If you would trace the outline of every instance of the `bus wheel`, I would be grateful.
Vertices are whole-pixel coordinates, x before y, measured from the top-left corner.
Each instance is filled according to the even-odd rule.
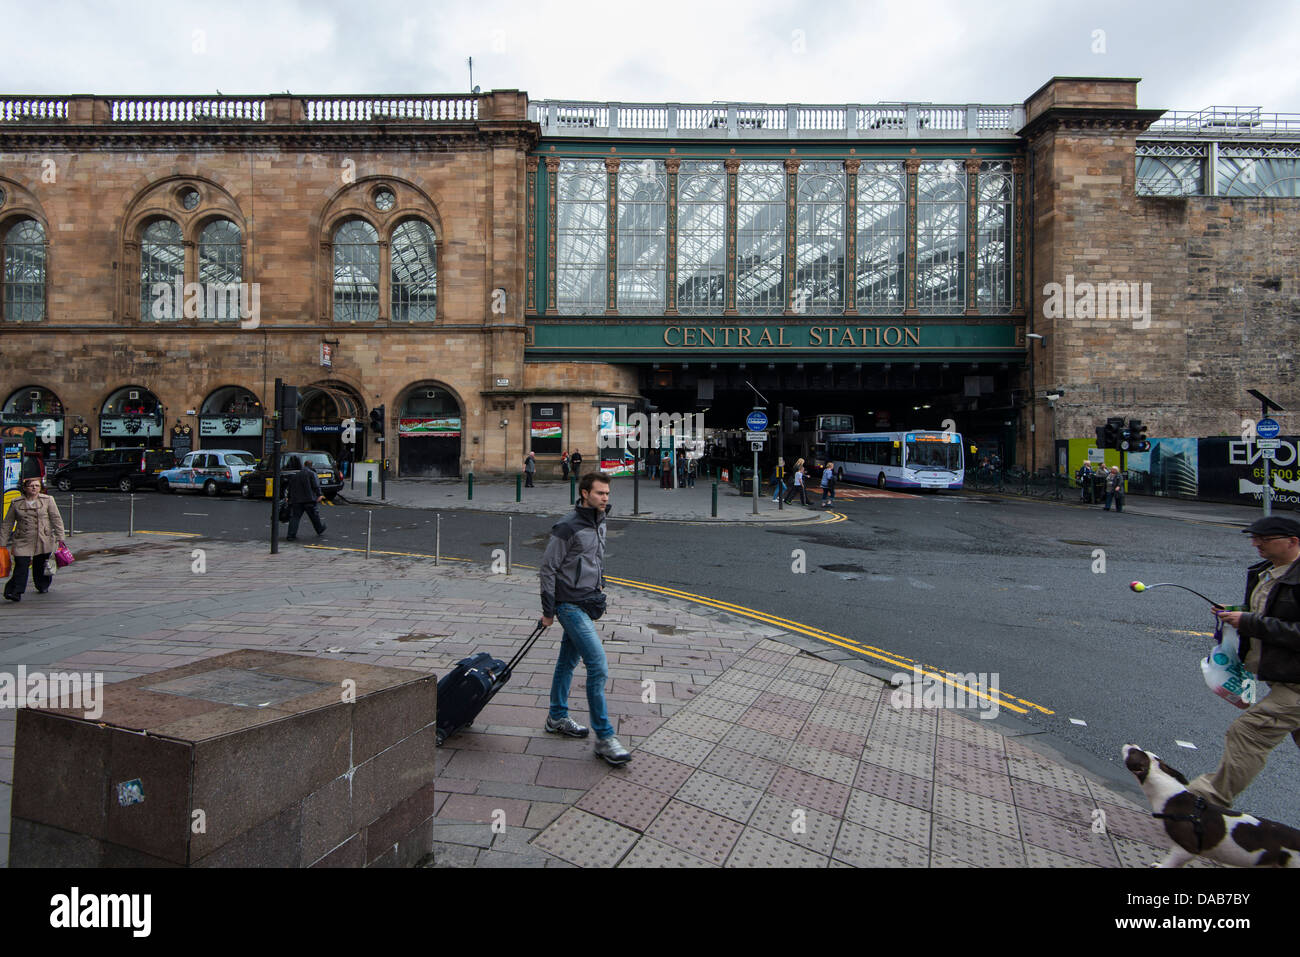
[[[877,480],[877,487],[882,490],[886,488],[886,478],[884,473],[880,473]]]

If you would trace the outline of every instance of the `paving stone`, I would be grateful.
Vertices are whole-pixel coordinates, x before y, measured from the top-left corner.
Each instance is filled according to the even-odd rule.
[[[693,708],[689,711],[680,712],[664,723],[663,728],[684,733],[696,738],[716,743],[731,729],[733,723],[704,715]]]
[[[824,868],[830,863],[827,857],[754,828],[746,828],[742,833],[726,862],[727,868]]]
[[[862,736],[868,736],[874,720],[870,713],[862,714],[853,714],[819,704],[815,706],[808,719],[808,723]]]
[[[835,858],[858,867],[928,867],[930,854],[929,849],[859,825],[846,820],[841,826],[833,853]]]
[[[931,778],[934,773],[932,756],[903,748],[889,745],[876,744],[869,740],[867,747],[863,750],[861,760],[867,763],[883,766],[918,777]]]
[[[1118,837],[1112,837],[1112,844],[1117,853],[1120,862],[1120,866],[1128,868],[1149,868],[1164,859],[1172,846],[1172,842],[1156,846],[1144,842]]]
[[[550,856],[539,854],[532,855],[492,850],[479,851],[479,856],[474,865],[475,868],[542,868],[546,866]]]
[[[543,758],[537,756],[479,751],[457,751],[447,764],[445,774],[451,777],[473,781],[492,780],[521,783],[534,783]]]
[[[643,836],[618,866],[622,868],[707,868],[715,866],[696,856],[649,837]]]
[[[458,822],[436,818],[432,825],[434,843],[462,845],[484,848],[491,846],[493,836],[490,828],[480,823]]]
[[[804,744],[853,758],[855,765],[867,741],[866,736],[838,730],[827,726],[812,723],[810,718],[809,723],[805,724],[796,739],[796,743]]]
[[[775,735],[741,726],[735,726],[723,739],[719,744],[730,749],[747,753],[772,761],[781,761],[788,751],[792,742],[788,739]]]
[[[782,767],[777,772],[768,788],[768,793],[789,799],[798,806],[811,808],[838,816],[842,814],[846,805],[850,788],[846,785],[788,767]]]
[[[1097,782],[1090,780],[1088,782],[1090,791],[1095,801],[1101,804],[1107,804],[1122,807],[1143,814],[1150,814],[1150,808],[1144,795],[1133,796],[1108,788]]]
[[[865,791],[853,789],[844,813],[844,820],[928,848],[930,841],[930,812]]]
[[[761,694],[761,690],[738,685],[726,684],[715,681],[708,689],[696,698],[696,702],[707,699],[715,698],[742,704],[748,707]]]
[[[722,865],[743,829],[741,824],[700,808],[672,799],[646,831],[647,835],[718,866]]]
[[[1118,861],[1110,836],[1092,831],[1087,825],[1070,825],[1058,819],[1023,809],[1019,813],[1021,833],[1026,843],[1033,844],[1106,867],[1117,867]]]
[[[676,800],[685,802],[742,823],[747,821],[763,795],[763,791],[705,771],[699,770],[674,794]]]
[[[1100,865],[1076,858],[1032,844],[1024,844],[1027,861],[1027,866],[1033,868],[1096,868]]]
[[[1105,825],[1108,833],[1117,838],[1126,838],[1143,842],[1157,846],[1167,846],[1172,844],[1162,821],[1151,816],[1150,812],[1135,811],[1123,806],[1111,804],[1100,804],[1100,808],[1105,814]]]
[[[990,726],[990,722],[979,719],[973,720],[946,710],[940,717],[938,727],[939,734],[951,737],[1001,753],[1005,753],[1003,745],[1004,736]]]
[[[838,816],[826,813],[779,795],[768,793],[759,802],[748,822],[749,826],[822,855],[829,855],[833,849],[841,822]]]
[[[791,748],[783,762],[784,764],[845,785],[851,785],[855,779],[859,763],[856,759],[805,744],[795,743]]]
[[[606,774],[611,773],[611,767],[605,762],[589,753],[586,757],[579,759],[548,757],[542,758],[535,783],[542,786],[584,790],[597,784]]]
[[[1091,825],[1094,810],[1099,806],[1089,796],[1050,787],[1021,779],[1011,779],[1015,806],[1061,819],[1071,823]]]
[[[787,658],[794,656],[798,654],[798,649],[784,643],[770,639],[761,639],[753,650],[777,654]]]
[[[535,802],[530,805],[528,813],[524,823],[525,827],[532,829],[543,829],[553,821],[566,809],[568,805],[556,803]]]
[[[733,670],[725,673],[725,675],[714,682],[710,690],[717,686],[728,687],[737,687],[761,691],[767,688],[773,679],[771,676],[760,675],[743,671]]]
[[[1024,867],[1026,862],[1024,850],[1020,840],[1002,835],[935,814],[932,818],[932,836],[931,847],[934,852],[950,856],[980,867]]]
[[[620,778],[668,795],[675,793],[694,771],[693,767],[675,762],[650,752],[639,751],[635,759],[619,770]]]
[[[1005,803],[1014,803],[1012,780],[1006,772],[991,772],[965,766],[949,761],[937,761],[935,768],[935,782],[969,791],[999,800]]]
[[[480,852],[480,848],[456,844],[434,843],[431,850],[432,862],[429,866],[437,868],[470,868],[474,866]]]
[[[736,662],[735,669],[770,678],[774,678],[781,674],[784,669],[782,664],[768,662],[746,657]]]
[[[744,712],[749,709],[747,705],[720,699],[706,699],[701,697],[691,704],[691,711],[734,724]]]
[[[529,810],[529,802],[491,796],[451,794],[438,813],[438,817],[467,821],[475,821],[488,825],[501,821],[508,827],[523,827]]]
[[[714,743],[679,732],[662,728],[641,744],[639,750],[646,751],[695,768],[705,759],[714,747]]]
[[[818,701],[818,707],[833,709],[847,714],[872,718],[878,709],[879,703],[879,697],[875,693],[864,696],[856,696],[845,693],[837,693],[826,690]]]
[[[576,807],[638,831],[644,831],[670,799],[667,794],[624,780],[621,776],[609,775],[577,802]]]
[[[1008,756],[1007,763],[1010,776],[1080,794],[1086,797],[1092,797],[1086,781],[1081,775],[1062,766],[1047,763],[1042,759],[1035,761]]]
[[[931,807],[933,783],[929,780],[892,769],[861,762],[854,783],[855,788],[928,811]]]
[[[1011,837],[1019,837],[1020,832],[1015,807],[1010,804],[967,791],[939,784],[935,788],[933,799],[933,813]]]
[[[876,711],[876,720],[916,729],[929,733],[937,733],[937,710],[933,709],[908,707],[904,708],[894,707],[890,697],[882,697]]]
[[[816,704],[822,696],[821,686],[808,683],[820,680],[824,685],[825,681],[824,676],[805,674],[806,680],[793,680],[783,677],[779,677],[770,684],[765,691],[770,694],[775,694],[795,699],[811,705]]]
[[[576,808],[569,808],[534,840],[534,845],[570,863],[584,867],[614,867],[638,839],[637,832]]]
[[[953,762],[969,767],[973,767],[992,772],[1003,772],[1007,770],[1005,757],[1000,753],[953,738],[940,735],[935,738],[935,748],[934,752],[936,760]]]
[[[770,782],[778,767],[777,763],[726,747],[720,746],[715,749],[701,766],[703,770],[753,788],[764,789]]]
[[[742,715],[737,723],[741,726],[764,732],[788,739],[793,739],[798,733],[804,722],[800,719],[779,714],[756,707],[751,707]]]
[[[795,669],[826,676],[829,680],[837,671],[839,666],[832,662],[815,658],[805,654],[801,654],[789,659],[789,667]]]
[[[929,756],[935,753],[937,736],[914,728],[904,727],[877,721],[872,724],[870,732],[866,737],[866,744],[876,744],[901,748]]]
[[[754,700],[754,707],[779,714],[787,717],[806,720],[813,707],[811,703],[787,696],[765,692]]]
[[[976,866],[969,863],[949,856],[931,852],[930,868],[934,869],[943,868],[947,869],[958,868],[968,869]]]

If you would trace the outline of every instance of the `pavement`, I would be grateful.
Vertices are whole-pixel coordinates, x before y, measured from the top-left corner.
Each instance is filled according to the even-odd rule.
[[[598,624],[610,662],[609,707],[619,738],[635,752],[631,764],[614,769],[592,755],[592,741],[551,736],[541,731],[561,630],[552,627],[472,727],[445,741],[437,760],[434,853],[422,863],[436,867],[1144,867],[1163,856],[1166,843],[1134,783],[1108,782],[1045,748],[1040,739],[950,709],[897,706],[890,688],[853,650],[648,590],[612,585],[609,614]],[[529,632],[539,612],[535,571],[493,575],[487,567],[397,556],[367,560],[359,552],[286,545],[277,557],[260,544],[102,533],[73,536],[78,562],[58,573],[52,591],[0,608],[0,673],[17,667],[95,671],[111,682],[247,647],[443,673],[474,650],[507,657]],[[15,711],[0,711],[0,861],[7,860]],[[572,716],[586,724],[582,667],[571,691]]]

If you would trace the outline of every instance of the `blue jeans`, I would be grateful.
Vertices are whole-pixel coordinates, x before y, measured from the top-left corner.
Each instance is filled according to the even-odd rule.
[[[568,716],[568,702],[570,685],[579,657],[586,667],[586,691],[592,727],[597,737],[603,739],[614,735],[614,729],[608,718],[604,689],[608,671],[606,656],[592,621],[576,604],[557,603],[555,616],[564,629],[563,637],[554,673],[550,698],[549,717],[556,721]]]

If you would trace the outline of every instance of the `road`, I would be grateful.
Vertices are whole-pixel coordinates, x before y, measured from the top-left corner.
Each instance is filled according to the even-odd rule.
[[[1205,688],[1197,662],[1209,648],[1213,621],[1205,602],[1174,588],[1134,595],[1127,582],[1181,582],[1228,604],[1241,601],[1245,568],[1257,556],[1235,528],[970,494],[841,501],[842,523],[788,526],[718,526],[623,520],[617,507],[609,532],[607,574],[686,591],[787,618],[888,653],[867,658],[878,668],[895,672],[898,655],[953,673],[983,675],[1025,713],[1002,709],[996,720],[1039,733],[1064,755],[1123,781],[1120,747],[1131,742],[1155,751],[1190,777],[1216,767],[1225,729],[1238,712]],[[269,505],[240,499],[139,493],[135,498],[135,529],[234,540],[265,538]],[[384,507],[371,509],[341,502],[322,511],[329,528],[322,545],[363,548],[370,513],[374,550],[433,554],[435,515],[432,511]],[[1299,824],[1300,752],[1285,742],[1237,805],[1259,815]],[[498,513],[443,511],[441,554],[488,565],[507,539],[507,516]],[[83,531],[126,531],[129,498],[106,492],[77,494],[76,524]],[[535,566],[555,515],[521,514],[513,518],[513,561]],[[305,521],[301,542],[315,541]],[[311,551],[314,560],[328,561],[328,552]],[[69,497],[57,495],[66,518]]]

